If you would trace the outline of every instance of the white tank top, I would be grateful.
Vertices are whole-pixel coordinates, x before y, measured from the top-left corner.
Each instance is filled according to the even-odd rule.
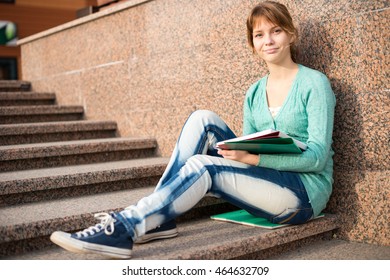
[[[277,107],[269,107],[269,110],[273,118],[275,118],[279,111],[280,111],[281,107],[281,106]]]

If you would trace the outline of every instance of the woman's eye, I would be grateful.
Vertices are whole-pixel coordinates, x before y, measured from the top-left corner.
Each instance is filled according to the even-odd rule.
[[[280,29],[276,29],[273,31],[277,34],[283,31]]]
[[[255,38],[262,38],[263,35],[261,34],[255,34]]]

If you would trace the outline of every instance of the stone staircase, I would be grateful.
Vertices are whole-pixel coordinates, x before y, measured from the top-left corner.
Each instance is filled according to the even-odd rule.
[[[54,230],[75,231],[95,224],[93,213],[119,210],[136,202],[144,196],[152,192],[155,185],[165,169],[168,159],[157,156],[157,144],[155,139],[146,137],[124,138],[118,136],[116,123],[111,121],[89,121],[84,119],[82,106],[57,106],[55,95],[51,93],[37,93],[31,90],[30,83],[22,81],[0,81],[0,259],[93,259],[101,257],[92,255],[77,255],[67,252],[52,244],[48,237]],[[172,239],[134,246],[133,259],[233,259],[266,258],[279,252],[289,250],[306,243],[329,237],[339,227],[337,217],[330,214],[301,226],[293,226],[272,230],[261,229],[210,220],[209,215],[237,209],[219,199],[206,197],[193,209],[178,219],[179,237]]]

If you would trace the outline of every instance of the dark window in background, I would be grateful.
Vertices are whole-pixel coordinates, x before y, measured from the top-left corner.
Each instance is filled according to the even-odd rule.
[[[15,0],[0,0],[0,3],[7,3],[14,4],[15,2]]]
[[[0,80],[16,80],[18,79],[17,74],[17,59],[15,58],[4,58],[0,57]]]

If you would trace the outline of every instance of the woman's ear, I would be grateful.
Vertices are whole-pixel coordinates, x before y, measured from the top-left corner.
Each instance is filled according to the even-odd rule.
[[[294,35],[296,34],[292,35],[289,41],[291,46],[293,44],[294,44],[296,40],[296,35]]]
[[[290,44],[292,45],[297,43],[298,37],[298,31],[295,29],[293,33],[292,35],[291,33]]]

